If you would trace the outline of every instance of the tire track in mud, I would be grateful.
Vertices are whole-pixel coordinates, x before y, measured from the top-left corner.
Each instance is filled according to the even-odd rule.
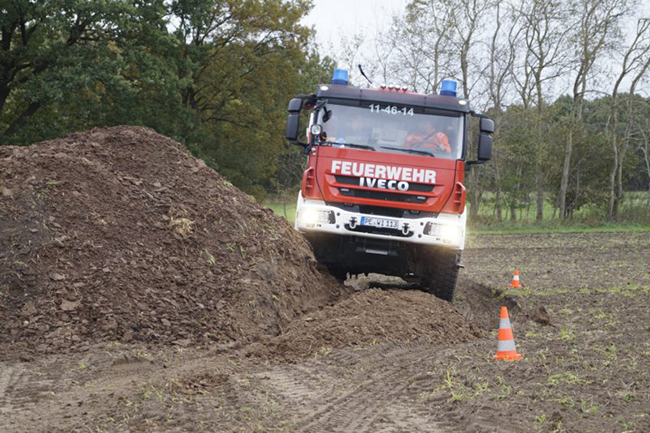
[[[76,360],[69,359],[42,363],[12,364],[0,363],[0,432],[30,431],[77,431],[89,422],[78,412],[74,412],[69,408],[84,405],[84,410],[101,398],[123,387],[125,388],[137,378],[146,377],[148,363],[140,367],[141,362],[105,361],[101,370],[92,371],[85,380],[81,368]],[[82,386],[90,383],[89,387]]]
[[[19,417],[39,418],[40,414],[32,410],[38,404],[54,395],[54,388],[59,376],[60,371],[55,371],[53,375],[29,371],[25,369],[19,364],[12,366],[5,364],[0,364],[0,431],[18,431],[18,426],[23,424],[19,421]]]
[[[13,374],[13,368],[6,365],[0,364],[0,428],[4,428],[4,421],[8,419],[7,414],[11,413],[12,409],[10,404],[6,398],[6,393],[12,378]]]
[[[390,348],[386,351],[347,351],[337,352],[327,359],[312,361],[289,368],[283,368],[264,372],[265,378],[270,381],[269,385],[282,395],[297,412],[294,421],[295,431],[353,431],[357,432],[384,431],[418,431],[439,432],[440,428],[434,420],[433,413],[423,405],[416,403],[415,399],[419,386],[411,389],[413,384],[423,378],[416,372],[433,357],[434,348]]]

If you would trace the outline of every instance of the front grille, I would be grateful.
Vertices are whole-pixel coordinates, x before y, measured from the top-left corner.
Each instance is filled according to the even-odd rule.
[[[363,190],[348,188],[339,188],[340,193],[344,196],[349,197],[362,198],[397,202],[414,203],[420,204],[426,202],[426,197],[389,192],[368,190]]]
[[[360,233],[366,233],[375,234],[388,235],[398,237],[402,237],[407,238],[413,236],[414,232],[409,230],[406,234],[400,229],[395,229],[383,228],[368,226],[360,226],[358,225],[353,228],[351,228],[349,224],[345,224],[345,228],[350,231]]]
[[[410,219],[427,218],[434,218],[438,216],[438,213],[423,211],[416,211],[407,209],[395,208],[380,206],[360,205],[352,203],[331,202],[327,202],[327,205],[341,209],[348,212],[359,213],[370,215],[383,216],[389,217]]]
[[[426,184],[409,182],[409,187],[407,191],[416,192],[431,192],[434,186],[430,184]],[[340,184],[352,185],[359,186],[360,182],[359,177],[335,175],[336,182]]]
[[[359,205],[359,212],[369,215],[373,215],[386,216],[391,217],[400,218],[404,217],[404,210],[400,209],[377,206]]]

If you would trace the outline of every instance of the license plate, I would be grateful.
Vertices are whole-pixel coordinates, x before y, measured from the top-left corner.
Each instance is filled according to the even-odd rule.
[[[398,221],[380,218],[370,217],[361,217],[361,225],[366,226],[370,226],[382,228],[397,229],[399,228]]]

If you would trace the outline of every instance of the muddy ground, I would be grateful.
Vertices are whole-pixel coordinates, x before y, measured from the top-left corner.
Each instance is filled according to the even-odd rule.
[[[0,362],[0,431],[8,431],[336,431],[365,432],[510,431],[650,431],[650,233],[604,233],[547,235],[483,235],[470,237],[455,306],[408,288],[398,281],[373,278],[351,279],[346,284],[357,291],[332,306],[306,313],[289,324],[280,334],[251,343],[234,342],[201,348],[112,342],[95,345],[80,352]],[[499,305],[509,305],[518,350],[525,356],[520,362],[494,362]],[[520,267],[523,289],[506,289],[514,266]]]

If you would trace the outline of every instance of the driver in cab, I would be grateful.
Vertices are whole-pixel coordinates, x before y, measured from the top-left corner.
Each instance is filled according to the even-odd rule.
[[[418,149],[426,151],[427,150],[432,151],[434,154],[442,152],[446,154],[451,154],[452,151],[447,134],[437,129],[433,122],[429,120],[420,131],[411,133],[407,136],[404,147],[416,150]]]

